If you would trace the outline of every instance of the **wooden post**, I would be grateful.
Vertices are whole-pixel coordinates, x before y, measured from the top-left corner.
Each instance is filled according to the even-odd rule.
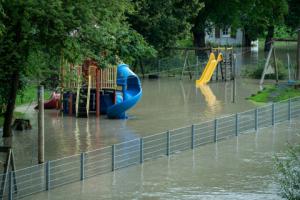
[[[224,75],[225,83],[227,80],[227,73],[228,59],[228,53],[227,46],[225,46],[225,64]]]
[[[278,68],[276,55],[275,50],[275,48],[273,48],[273,57],[275,68],[276,82],[277,84],[278,82],[279,79],[278,78]]]
[[[61,73],[60,82],[61,87],[60,90],[60,110],[63,111],[63,102],[64,86],[64,62],[62,57],[61,61],[61,65],[60,69],[61,67],[60,71],[61,69],[60,75]]]
[[[297,47],[297,80],[300,80],[300,27],[298,30],[298,34]]]
[[[271,43],[271,45],[267,58],[264,68],[261,78],[260,83],[261,86],[263,84],[264,78],[266,74],[266,73],[269,63],[272,53],[273,49],[273,43]]]
[[[70,93],[69,96],[69,115],[72,116],[73,114],[73,93]]]
[[[96,70],[96,117],[99,117],[100,113],[100,97],[99,92],[100,94],[100,88],[99,77],[100,75],[98,67]]]
[[[223,68],[222,63],[218,63],[216,69],[215,76],[215,80],[218,81],[219,67],[221,72],[221,77],[223,77],[222,68],[222,66]],[[217,57],[219,53],[219,49],[217,49]]]
[[[38,125],[38,162],[39,164],[44,163],[44,88],[41,84],[38,88]]]

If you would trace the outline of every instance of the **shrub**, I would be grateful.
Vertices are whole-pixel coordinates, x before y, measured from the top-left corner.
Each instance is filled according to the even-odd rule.
[[[292,200],[293,199],[300,199],[300,150],[299,146],[295,147],[290,147],[288,151],[287,156],[283,159],[276,157],[276,169],[278,173],[278,179],[281,189],[281,194],[284,198]]]

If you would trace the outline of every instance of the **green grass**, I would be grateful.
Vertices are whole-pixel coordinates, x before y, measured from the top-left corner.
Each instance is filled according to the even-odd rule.
[[[17,97],[16,102],[16,106],[18,106],[24,104],[30,103],[37,100],[37,87],[35,86],[27,86],[21,95],[20,93]],[[52,92],[47,90],[45,90],[45,95],[44,93],[45,100],[49,99],[51,95]]]
[[[256,94],[255,94],[248,98],[250,100],[257,102],[264,102],[262,103],[271,102],[276,102],[299,96],[300,96],[300,89],[296,89],[292,86],[283,85],[275,86],[271,85],[273,86],[266,86],[263,91],[260,91]]]
[[[32,103],[32,102],[37,101],[37,87],[35,86],[29,86],[25,88],[22,94],[18,94],[17,97],[16,102],[16,106],[20,106],[20,105]],[[24,117],[25,114],[21,112],[14,112],[14,118],[19,118]],[[51,95],[52,92],[48,90],[45,90],[45,95],[44,93],[45,100],[49,99]],[[0,127],[4,126],[3,125],[4,120],[4,116],[2,115],[0,115]]]

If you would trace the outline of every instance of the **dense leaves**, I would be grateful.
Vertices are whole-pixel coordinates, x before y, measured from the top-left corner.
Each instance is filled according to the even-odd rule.
[[[184,0],[168,0],[164,1],[158,0],[134,0],[135,12],[129,15],[129,21],[133,28],[142,35],[151,44],[161,53],[166,52],[165,50],[171,47],[175,44],[177,40],[183,37],[190,31],[191,25],[189,22],[190,17],[195,16],[199,10],[203,7],[203,3],[201,1],[195,0],[188,1]]]

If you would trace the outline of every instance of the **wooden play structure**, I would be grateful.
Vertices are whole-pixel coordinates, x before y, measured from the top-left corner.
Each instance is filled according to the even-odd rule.
[[[206,53],[215,53],[217,57],[218,53],[222,53],[223,57],[223,59],[218,65],[216,69],[212,78],[212,80],[218,81],[219,80],[225,81],[232,80],[234,75],[233,76],[235,60],[234,57],[233,48],[231,47],[203,48],[193,47],[189,47],[191,48],[176,48],[176,50],[183,50],[184,52],[184,63],[182,69],[181,76],[181,80],[185,74],[188,74],[190,79],[192,79],[194,74],[196,78],[197,78],[202,70],[203,72],[204,66],[205,66],[207,61],[203,62],[199,61],[199,60],[198,56],[195,56],[196,60],[195,64],[191,64],[190,62],[190,58],[189,57],[194,54],[195,51],[200,51]],[[198,69],[200,65],[202,69]]]
[[[103,69],[99,68],[96,63],[91,60],[86,60],[82,66],[67,65],[62,67],[61,74],[61,94],[63,105],[62,109],[65,114],[74,115],[74,114],[78,117],[88,117],[90,113],[95,113],[98,118],[100,115],[101,109],[100,107],[101,95],[109,95],[112,97],[112,101],[115,102],[117,86],[117,66],[109,66]]]
[[[297,40],[296,39],[278,38],[273,38],[271,41],[271,46],[269,51],[267,57],[264,67],[264,68],[260,81],[260,85],[263,85],[264,80],[266,75],[271,74],[275,74],[275,78],[277,84],[279,80],[278,75],[278,67],[276,53],[276,49],[274,43],[277,42],[297,42]],[[289,82],[292,82],[293,80],[291,73],[290,56],[288,50],[287,53],[287,63],[289,79]],[[272,57],[273,62],[271,65],[271,58]]]

